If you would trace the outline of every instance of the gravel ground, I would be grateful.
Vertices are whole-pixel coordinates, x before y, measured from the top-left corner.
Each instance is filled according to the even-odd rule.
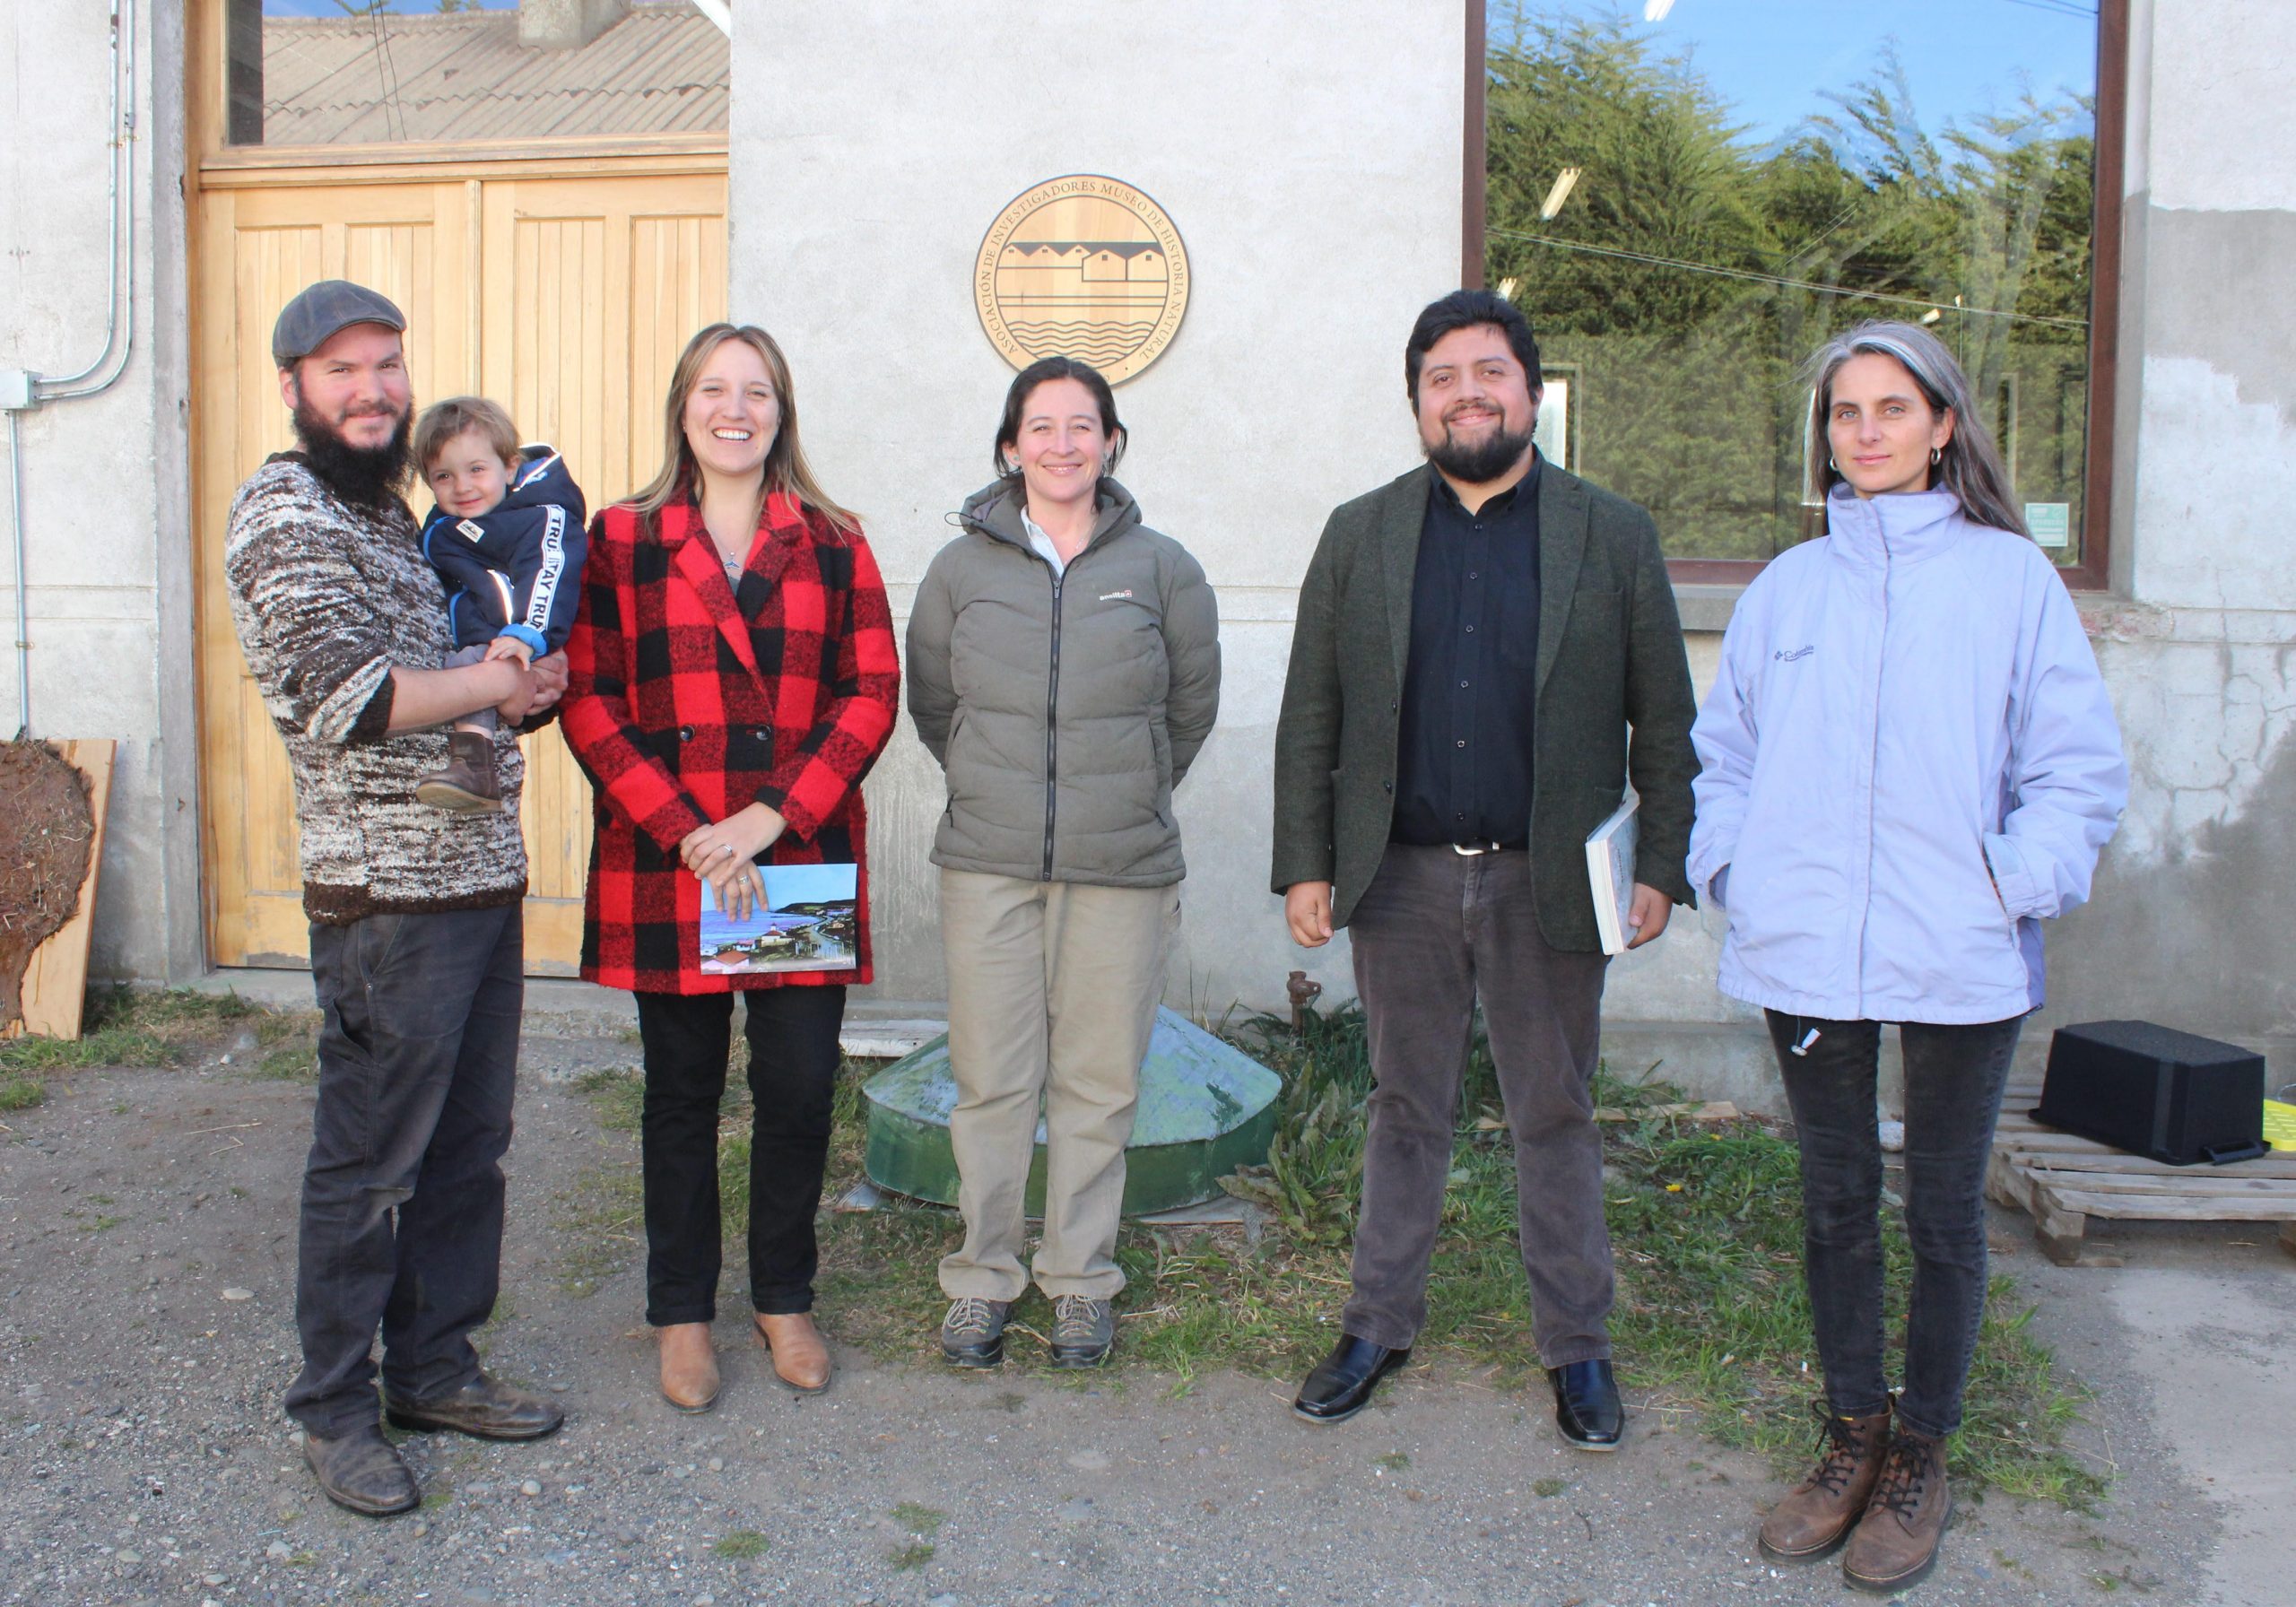
[[[1637,1412],[1622,1455],[1590,1457],[1559,1444],[1545,1400],[1458,1368],[1413,1368],[1354,1423],[1320,1430],[1289,1417],[1289,1380],[1115,1375],[1087,1383],[942,1373],[840,1348],[833,1390],[804,1400],[775,1388],[729,1282],[718,1330],[726,1385],[714,1413],[680,1418],[655,1396],[636,1245],[623,1245],[595,1294],[568,1293],[571,1205],[575,1180],[633,1139],[604,1132],[564,1077],[635,1056],[615,1038],[530,1039],[512,1171],[504,1302],[483,1342],[495,1371],[564,1394],[570,1420],[559,1437],[526,1446],[417,1437],[407,1450],[429,1498],[422,1511],[381,1523],[335,1510],[317,1493],[278,1401],[292,1373],[293,1204],[309,1119],[307,1086],[249,1078],[235,1064],[52,1075],[47,1105],[4,1117],[0,1160],[0,1602],[45,1604],[272,1602],[721,1604],[787,1602],[942,1607],[1100,1603],[1537,1603],[1541,1607],[1848,1600],[1832,1566],[1774,1570],[1753,1550],[1758,1514],[1781,1490],[1766,1468],[1649,1408]],[[2098,1397],[2079,1443],[2119,1481],[2093,1515],[1994,1498],[1963,1503],[1939,1572],[1915,1599],[1943,1603],[2244,1602],[2216,1553],[2239,1495],[2215,1487],[2145,1380],[2164,1352],[2109,1293],[2122,1272],[2048,1268],[2006,1216],[1996,1236],[2043,1306],[2038,1327]],[[2266,1247],[2227,1250],[2164,1238],[2138,1246],[2128,1276],[2199,1255],[2285,1330],[2287,1274]]]

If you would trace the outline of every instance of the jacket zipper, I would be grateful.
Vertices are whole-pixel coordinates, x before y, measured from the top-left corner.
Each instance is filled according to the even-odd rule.
[[[1861,1012],[1865,1010],[1866,943],[1871,918],[1879,741],[1879,705],[1882,669],[1890,615],[1889,586],[1893,569],[1893,558],[1885,525],[1881,526],[1880,541],[1883,555],[1883,576],[1880,590],[1880,629],[1875,632],[1874,673],[1870,683],[1874,713],[1869,730],[1866,793],[1865,873],[1859,918],[1856,986]]]
[[[1041,880],[1048,882],[1053,879],[1057,769],[1057,708],[1061,647],[1063,572],[1046,563],[1051,582],[1054,610],[1051,626],[1047,720],[1047,778],[1042,873]]]

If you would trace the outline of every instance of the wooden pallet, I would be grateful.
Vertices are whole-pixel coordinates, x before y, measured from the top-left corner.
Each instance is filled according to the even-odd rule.
[[[2027,1211],[2034,1219],[2036,1239],[2045,1255],[2059,1264],[2119,1265],[2120,1256],[2083,1238],[2088,1218],[2279,1222],[2281,1247],[2296,1255],[2296,1154],[2282,1151],[2224,1167],[2173,1167],[2039,1124],[2028,1114],[2039,1100],[2038,1087],[2012,1089],[2005,1098],[1987,1173],[1987,1194],[1997,1203]]]

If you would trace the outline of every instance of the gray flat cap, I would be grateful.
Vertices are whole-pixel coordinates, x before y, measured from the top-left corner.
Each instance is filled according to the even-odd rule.
[[[326,280],[305,288],[286,304],[275,323],[271,349],[277,367],[286,369],[320,346],[344,328],[361,323],[374,323],[403,333],[407,326],[404,316],[391,300],[372,290],[344,280]]]

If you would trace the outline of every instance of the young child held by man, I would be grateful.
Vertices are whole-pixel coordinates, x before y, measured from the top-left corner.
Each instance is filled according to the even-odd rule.
[[[450,625],[458,646],[446,667],[512,656],[525,665],[562,647],[577,612],[586,547],[585,499],[557,453],[547,446],[523,446],[509,414],[491,400],[465,396],[439,402],[421,414],[412,445],[437,504],[421,533],[423,552],[446,583]],[[498,717],[491,708],[455,721],[447,766],[419,779],[415,796],[425,804],[459,813],[499,812],[502,805],[493,752]]]

